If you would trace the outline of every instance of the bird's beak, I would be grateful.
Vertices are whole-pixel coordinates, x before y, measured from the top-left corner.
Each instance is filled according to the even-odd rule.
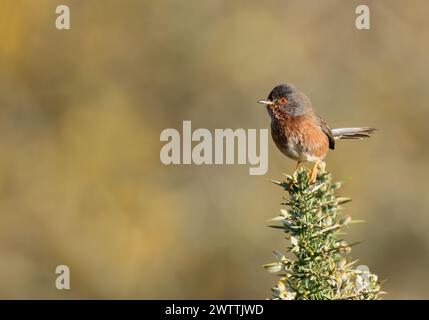
[[[274,103],[274,102],[267,100],[261,100],[257,101],[258,103],[266,105],[273,105]]]

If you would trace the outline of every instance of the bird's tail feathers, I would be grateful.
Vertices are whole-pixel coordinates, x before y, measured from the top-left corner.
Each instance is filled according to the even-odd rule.
[[[355,127],[351,128],[339,128],[333,129],[331,130],[333,135],[335,139],[361,139],[369,137],[373,132],[377,130],[378,129],[367,127]]]

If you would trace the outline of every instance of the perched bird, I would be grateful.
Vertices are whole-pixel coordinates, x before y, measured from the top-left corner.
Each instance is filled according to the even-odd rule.
[[[329,149],[335,150],[336,139],[360,139],[368,137],[376,130],[375,128],[363,127],[341,128],[331,130],[328,126],[314,111],[310,99],[292,84],[282,84],[275,87],[269,94],[267,100],[258,100],[259,103],[266,105],[271,121],[271,133],[273,140],[282,153],[292,159],[297,161],[297,169],[301,162],[307,161],[315,163],[311,172],[310,181],[311,183],[315,182],[318,165],[325,157]]]

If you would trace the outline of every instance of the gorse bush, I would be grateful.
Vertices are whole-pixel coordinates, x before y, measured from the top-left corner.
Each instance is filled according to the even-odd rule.
[[[315,184],[309,184],[310,172],[304,168],[300,168],[292,176],[288,176],[285,182],[273,181],[289,194],[282,205],[286,206],[279,216],[269,220],[281,223],[271,227],[283,230],[290,242],[286,255],[274,250],[277,261],[263,266],[270,272],[279,274],[280,278],[278,283],[272,290],[272,299],[282,299],[286,300],[301,299],[377,299],[380,293],[380,285],[376,275],[372,274],[366,266],[356,266],[357,260],[350,262],[349,255],[353,244],[348,244],[342,237],[345,227],[351,224],[360,222],[342,214],[341,205],[351,200],[337,196],[336,192],[342,184],[332,182],[332,177],[324,168],[319,171]]]

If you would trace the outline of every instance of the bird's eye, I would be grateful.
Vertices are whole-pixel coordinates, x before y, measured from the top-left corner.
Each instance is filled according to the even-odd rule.
[[[287,103],[287,99],[284,97],[282,97],[278,100],[281,105],[282,103],[282,105]]]

